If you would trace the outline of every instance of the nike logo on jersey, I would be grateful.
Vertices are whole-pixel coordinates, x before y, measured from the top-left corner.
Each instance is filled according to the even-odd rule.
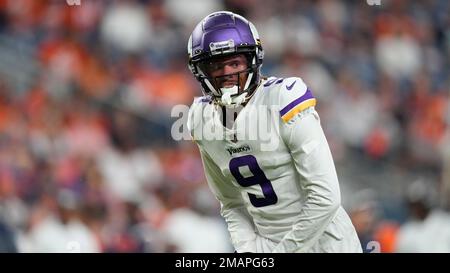
[[[287,90],[291,91],[290,90],[292,89],[296,82],[296,79],[290,86],[286,86]]]

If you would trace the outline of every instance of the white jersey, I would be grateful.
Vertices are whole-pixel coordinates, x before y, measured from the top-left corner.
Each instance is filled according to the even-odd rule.
[[[211,189],[221,204],[221,213],[227,222],[232,242],[237,252],[362,252],[361,245],[350,219],[340,204],[340,193],[338,181],[332,157],[317,114],[314,108],[316,101],[311,92],[300,78],[291,77],[283,79],[271,78],[263,80],[246,106],[242,108],[233,124],[223,125],[220,107],[215,104],[207,97],[196,98],[189,112],[188,127],[194,140],[198,145],[202,157],[206,178]]]

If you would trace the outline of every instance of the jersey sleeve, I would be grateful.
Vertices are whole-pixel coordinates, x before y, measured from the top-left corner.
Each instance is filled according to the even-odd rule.
[[[200,148],[200,152],[204,168],[205,174],[209,187],[220,203],[221,207],[221,214],[227,224],[233,246],[237,252],[258,252],[256,241],[257,237],[253,222],[247,211],[239,190],[224,177],[219,168],[205,151]]]
[[[328,144],[321,126],[319,116],[312,106],[316,105],[315,100],[303,81],[297,79],[298,89],[286,90],[280,90],[280,103],[282,107],[280,113],[282,121],[280,125],[280,135],[290,152],[299,178],[297,182],[305,195],[305,200],[298,220],[275,248],[273,252],[307,252],[317,241],[332,220],[340,206],[340,190],[333,160]]]
[[[283,123],[287,123],[293,120],[306,109],[316,106],[316,100],[311,91],[306,85],[301,78],[295,77],[290,78],[284,79],[283,83],[280,88],[278,93],[279,99],[278,98],[280,110],[279,111],[280,116]]]

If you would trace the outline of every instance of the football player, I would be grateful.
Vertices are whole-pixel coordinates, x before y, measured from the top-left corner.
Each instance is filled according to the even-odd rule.
[[[264,56],[262,45],[255,26],[242,16],[230,12],[222,11],[209,14],[195,27],[188,41],[189,68],[202,87],[204,96],[194,100],[189,112],[188,127],[193,138],[199,148],[208,185],[221,204],[221,213],[227,224],[233,246],[237,252],[362,252],[361,244],[349,217],[341,205],[339,184],[332,156],[321,126],[319,116],[314,108],[316,101],[312,92],[300,77],[284,78],[262,77],[260,71]],[[205,137],[208,130],[215,133],[215,137]],[[263,145],[266,140],[271,140],[273,145]],[[267,128],[262,132],[260,128],[263,123]],[[258,132],[250,138],[248,132]]]

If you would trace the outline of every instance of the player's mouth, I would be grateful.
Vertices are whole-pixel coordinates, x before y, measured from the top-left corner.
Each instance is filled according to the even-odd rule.
[[[231,79],[222,80],[224,81],[219,81],[218,87],[219,85],[222,88],[228,88],[232,87],[236,85],[238,85],[238,83],[237,79],[235,79],[229,78]]]
[[[225,82],[221,84],[221,87],[224,88],[228,88],[232,87],[236,85],[236,82]]]
[[[237,72],[236,74],[224,75],[225,76],[216,77],[215,82],[216,80],[216,86],[219,88],[230,88],[234,86],[239,86],[239,78]]]

